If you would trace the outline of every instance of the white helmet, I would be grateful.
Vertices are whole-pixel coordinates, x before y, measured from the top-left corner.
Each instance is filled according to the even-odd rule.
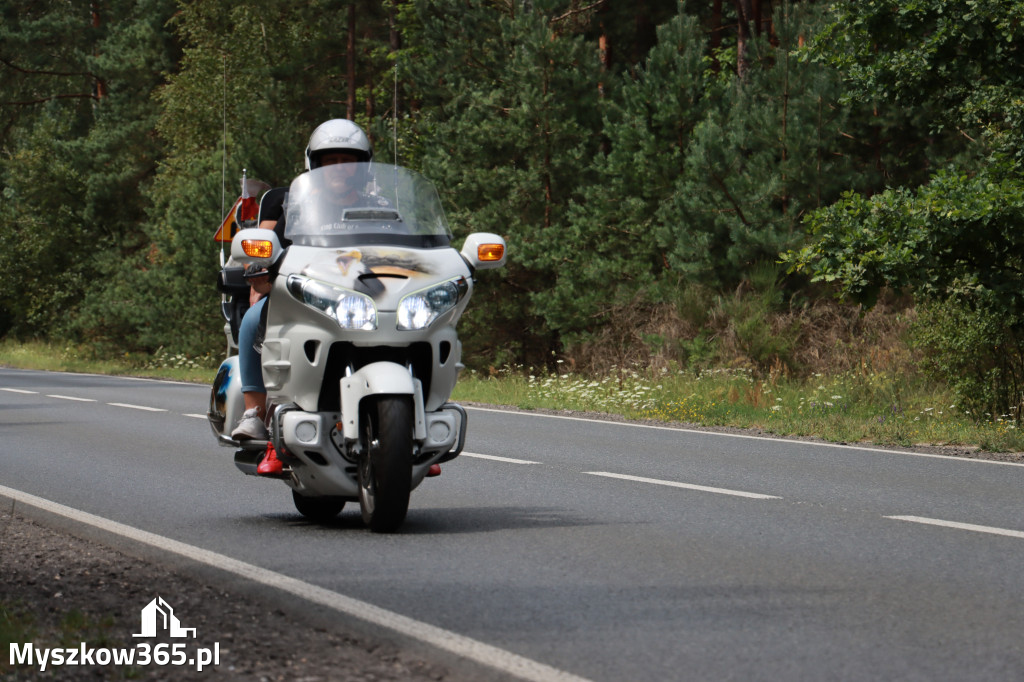
[[[332,119],[321,124],[313,131],[305,152],[307,170],[316,169],[320,164],[320,157],[327,152],[341,152],[350,153],[358,157],[362,161],[371,161],[373,154],[372,147],[366,133],[357,125],[348,119]]]

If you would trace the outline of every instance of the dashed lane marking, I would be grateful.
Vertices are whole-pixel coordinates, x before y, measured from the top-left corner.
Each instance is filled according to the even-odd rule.
[[[915,523],[983,533],[1010,537],[1024,539],[1024,532],[994,527],[956,522],[915,516],[886,516],[885,518],[910,522]]]
[[[107,403],[107,405],[113,406],[144,411],[155,412],[165,412],[168,410],[161,408],[157,408],[146,406],[132,404],[118,403]]]
[[[540,462],[529,460],[510,458],[498,456],[475,453],[463,452],[460,456],[508,463],[517,464],[539,464]]]
[[[764,500],[782,498],[775,496],[762,494],[686,483],[605,472],[582,472],[585,474],[610,478],[658,485],[692,490],[740,497]]]
[[[167,409],[133,404],[111,402],[106,405],[152,412],[167,412]],[[97,402],[97,400],[88,398],[58,394],[46,394],[46,397],[57,399],[74,401],[79,402]],[[38,392],[28,390],[9,388],[3,387],[0,391],[4,391],[12,393],[38,395]],[[207,419],[207,415],[203,414],[193,414],[187,413],[182,416],[193,418]]]

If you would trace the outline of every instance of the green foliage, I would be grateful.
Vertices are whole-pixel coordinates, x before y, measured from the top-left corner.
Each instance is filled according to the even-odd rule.
[[[72,133],[80,134],[83,121],[88,119],[92,102],[97,98],[96,88],[99,74],[91,71],[89,63],[102,37],[102,32],[92,25],[88,13],[56,2],[41,3],[30,0],[10,0],[0,5],[0,67],[0,120],[4,121],[0,142],[5,148],[16,141],[23,132],[32,127],[32,119],[41,112],[64,113],[80,125]]]
[[[0,641],[10,646],[15,643],[33,641],[38,635],[34,616],[31,610],[20,601],[0,600]],[[5,675],[13,673],[14,661],[9,658],[0,661],[0,672]]]
[[[822,23],[818,11],[789,9],[776,15],[775,45],[765,37],[756,43],[758,66],[744,79],[714,70],[705,29],[695,17],[682,11],[658,28],[656,42],[634,76],[615,88],[620,98],[603,101],[605,150],[594,159],[595,181],[585,185],[570,207],[568,229],[553,246],[571,271],[563,269],[550,290],[534,298],[550,326],[569,344],[584,342],[619,309],[636,300],[659,305],[671,299],[671,288],[694,283],[727,290],[736,287],[758,263],[773,261],[779,251],[801,239],[800,219],[805,211],[837,197],[850,178],[848,164],[827,152],[838,136],[842,115],[829,105],[839,97],[837,78],[822,67],[792,59],[800,35]]]
[[[750,359],[757,368],[763,369],[792,363],[791,353],[799,338],[800,326],[799,320],[790,322],[782,329],[773,329],[771,322],[773,315],[784,307],[785,299],[776,268],[764,265],[752,269],[749,287],[741,287],[734,296],[723,300],[721,307],[724,315],[730,322],[731,332],[735,338],[737,347],[743,355]]]
[[[602,102],[605,111],[604,134],[609,141],[607,154],[598,154],[593,162],[596,176],[569,208],[568,223],[553,246],[566,264],[551,289],[543,295],[548,324],[561,332],[568,342],[582,340],[616,308],[634,300],[639,292],[652,291],[667,265],[655,233],[659,222],[658,209],[683,163],[686,142],[708,107],[704,97],[703,35],[695,19],[680,14],[658,30],[658,42],[635,77],[621,86],[622,103]]]
[[[1020,125],[1024,94],[1024,74],[1019,68],[1024,27],[1015,19],[1024,9],[1019,0],[980,3],[969,0],[924,0],[906,5],[877,2],[848,3],[819,42],[817,55],[847,70],[851,97],[868,97],[891,107],[912,107],[921,113],[915,133],[941,167],[922,183],[897,186],[869,198],[853,193],[812,215],[808,222],[814,241],[782,257],[794,272],[808,272],[815,280],[835,283],[841,294],[872,305],[883,287],[911,288],[932,300],[927,317],[935,328],[920,330],[919,337],[934,373],[952,384],[963,398],[992,411],[1019,403],[1019,342],[1024,329],[1024,163],[1024,128]]]
[[[74,333],[73,318],[81,302],[107,274],[106,265],[115,264],[141,247],[140,229],[147,203],[143,192],[153,174],[159,150],[152,133],[157,108],[147,96],[173,62],[174,47],[161,28],[172,7],[169,0],[121,0],[97,10],[91,22],[88,14],[57,3],[8,8],[17,12],[2,23],[1,108],[11,117],[3,133],[5,152],[0,158],[0,184],[7,209],[0,216],[0,265],[7,276],[23,284],[18,297],[3,297],[0,316],[14,333],[42,335]]]
[[[163,345],[195,356],[223,346],[223,319],[216,304],[219,295],[214,286],[219,266],[212,236],[219,212],[212,198],[219,195],[220,156],[215,152],[203,159],[194,157],[185,168],[177,168],[162,180],[159,193],[154,194],[153,219],[144,225],[151,244],[148,249],[110,269],[111,275],[92,290],[76,323],[82,334],[107,351],[153,351]],[[209,198],[205,206],[194,198],[202,196]]]
[[[480,294],[464,324],[468,357],[491,345],[510,350],[519,358],[541,363],[557,346],[556,338],[544,324],[546,291],[573,265],[565,256],[564,225],[569,204],[599,142],[598,81],[600,70],[597,56],[579,36],[556,34],[548,21],[553,3],[535,3],[534,10],[502,14],[490,2],[423,1],[410,3],[416,10],[416,23],[407,33],[415,63],[409,69],[426,110],[419,123],[423,171],[439,184],[449,208],[449,218],[458,237],[473,231],[490,231],[505,235],[512,258],[507,268],[480,288]]]
[[[1009,324],[1002,306],[990,301],[972,304],[956,299],[920,307],[919,318],[914,327],[915,342],[924,350],[924,360],[921,366],[926,374],[948,386],[955,396],[957,404],[975,419],[993,421],[1001,418],[1020,420],[1020,412],[1024,407],[1024,340],[1019,327]]]
[[[47,334],[56,328],[66,311],[74,307],[92,270],[91,263],[80,258],[80,252],[93,246],[81,216],[71,208],[83,190],[79,175],[72,166],[72,160],[56,153],[54,149],[63,131],[55,121],[40,121],[33,135],[20,150],[4,161],[4,203],[8,208],[0,216],[0,233],[4,247],[0,252],[0,267],[7,278],[21,285],[18,296],[5,297],[1,305],[6,309],[16,332]],[[53,197],[55,188],[61,196]],[[54,198],[59,203],[51,208]]]
[[[968,131],[985,135],[995,147],[1020,159],[1022,152],[1020,143],[1024,130],[1020,125],[1024,103],[1020,98],[1024,76],[1019,66],[1024,48],[1024,27],[1018,19],[1024,12],[1023,0],[917,0],[911,3],[871,1],[841,3],[839,14],[829,30],[820,35],[819,48],[824,57],[848,74],[851,98],[861,97],[903,108],[911,107],[925,112],[928,134],[969,139]]]
[[[795,368],[808,329],[789,313],[823,285],[869,305],[888,286],[926,297],[938,334],[918,334],[931,373],[954,384],[965,353],[988,358],[972,392],[994,405],[1012,398],[1013,348],[1024,332],[1024,71],[1020,70],[1024,0],[948,0],[775,3],[742,40],[735,3],[645,0],[629,5],[568,0],[316,0],[299,4],[278,0],[116,0],[90,5],[96,16],[67,3],[12,0],[0,7],[0,150],[0,268],[14,285],[0,303],[0,334],[68,339],[101,353],[205,356],[223,345],[214,276],[219,266],[211,235],[236,192],[241,169],[273,185],[286,184],[303,166],[302,149],[312,127],[329,117],[352,116],[372,133],[378,157],[420,169],[438,183],[458,239],[473,230],[502,233],[509,244],[510,265],[482,275],[462,330],[467,364],[478,369],[520,362],[551,366],[558,357],[605,357],[606,364],[653,358],[683,368],[726,362]],[[780,280],[771,265],[781,251],[792,276]],[[354,52],[348,49],[350,7],[355,7]]]
[[[1024,187],[1019,178],[993,170],[969,176],[949,170],[938,173],[930,183],[916,190],[894,189],[869,198],[850,193],[839,202],[810,216],[809,225],[816,241],[783,257],[795,271],[809,271],[815,281],[835,282],[842,294],[872,305],[883,287],[913,287],[931,296],[942,298],[982,291],[993,294],[1003,312],[1014,317],[1024,315],[1024,255]]]
[[[178,69],[155,94],[161,110],[157,126],[168,151],[148,195],[151,205],[143,224],[147,247],[119,267],[88,300],[77,325],[82,335],[107,348],[152,352],[163,346],[191,355],[202,355],[223,345],[222,323],[214,284],[219,267],[217,245],[211,240],[214,230],[239,191],[237,180],[245,168],[248,176],[281,186],[304,169],[302,151],[311,130],[323,120],[345,115],[344,99],[338,92],[358,85],[345,82],[346,56],[337,50],[348,29],[346,3],[326,0],[298,5],[277,0],[243,2],[184,2],[170,23],[184,48]],[[377,3],[367,3],[358,18],[360,36],[382,31],[383,11]],[[359,53],[360,75],[377,73],[379,58]]]
[[[396,4],[358,2],[356,55],[338,40],[348,32],[348,2],[321,0],[299,6],[279,0],[191,2],[120,0],[124,22],[100,22],[98,31],[79,33],[67,52],[64,85],[102,83],[112,93],[100,107],[67,107],[34,134],[19,129],[15,151],[44,164],[54,154],[75,160],[5,184],[37,249],[9,253],[29,281],[31,272],[62,272],[0,314],[14,329],[67,333],[107,350],[152,351],[162,345],[195,354],[219,344],[219,318],[211,297],[217,255],[208,240],[244,166],[251,176],[282,185],[301,167],[301,144],[316,122],[346,113],[343,96],[354,90],[361,101],[356,116],[378,139],[379,159],[393,155],[381,138],[397,130],[399,160],[419,167],[440,184],[457,234],[487,230],[506,235],[512,257],[509,268],[486,276],[463,327],[470,361],[549,360],[569,344],[592,339],[611,314],[635,301],[645,311],[672,300],[677,286],[733,287],[746,278],[746,270],[793,240],[798,213],[833,190],[821,179],[842,177],[822,162],[821,148],[835,135],[837,116],[820,116],[835,97],[821,67],[792,60],[796,36],[818,22],[813,12],[783,12],[754,47],[758,65],[744,81],[711,68],[736,38],[708,43],[705,26],[674,1],[644,0],[639,20],[630,9],[555,0],[508,4],[423,0]],[[63,215],[100,254],[86,261],[77,248],[63,261],[48,262],[54,238],[30,220],[32,215]],[[22,7],[10,44],[37,44],[43,33],[77,20],[56,6],[39,14]],[[6,70],[5,99],[26,89],[19,71]],[[112,95],[128,83],[151,96],[119,100]],[[380,118],[374,108],[389,95],[403,97]],[[26,200],[30,181],[43,188],[35,204]],[[71,150],[62,141],[85,134],[88,141]],[[348,82],[349,56],[355,60],[356,81]],[[57,185],[73,197],[54,202]],[[225,167],[231,180],[223,187],[218,171]]]
[[[776,253],[797,242],[803,234],[799,223],[805,212],[832,200],[852,181],[848,167],[827,152],[839,137],[842,116],[829,108],[839,96],[836,75],[794,58],[800,35],[815,31],[822,21],[817,12],[786,7],[775,14],[775,45],[763,38],[751,46],[757,59],[745,79],[716,77],[705,82],[705,98],[711,101],[688,137],[680,170],[655,213],[658,240],[668,252],[668,264],[691,280],[719,287],[733,287],[759,262],[774,260]]]

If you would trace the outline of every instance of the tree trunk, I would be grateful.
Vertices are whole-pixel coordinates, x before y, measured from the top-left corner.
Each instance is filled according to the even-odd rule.
[[[599,98],[603,100],[605,95],[604,84],[604,80],[608,73],[611,61],[611,52],[607,34],[602,24],[601,29],[601,33],[598,40],[599,54],[601,65],[601,79],[598,83]]]
[[[737,73],[741,80],[745,80],[749,69],[749,42],[751,38],[751,32],[750,28],[753,14],[752,0],[734,0],[737,13],[738,36],[737,41]]]
[[[718,56],[718,51],[721,46],[722,22],[722,0],[713,0],[712,9],[710,46],[713,57],[712,68],[713,72],[718,73],[721,67]]]
[[[101,100],[107,96],[107,85],[104,79],[97,76],[94,83],[94,92],[96,100]],[[99,29],[101,22],[98,3],[94,1],[90,4],[91,16],[91,24],[94,29]],[[94,56],[98,56],[98,52],[94,52]]]

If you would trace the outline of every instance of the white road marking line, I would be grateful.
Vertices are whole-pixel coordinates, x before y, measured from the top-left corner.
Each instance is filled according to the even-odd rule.
[[[140,410],[144,411],[157,412],[165,412],[168,410],[161,408],[157,408],[151,407],[132,404],[118,403],[107,403],[107,405],[118,407]]]
[[[1024,539],[1024,532],[993,527],[955,522],[916,516],[886,516],[885,518],[916,523],[991,534]]]
[[[4,486],[0,486],[0,495],[14,500],[192,560],[294,595],[342,613],[394,631],[521,679],[533,682],[590,682],[583,678],[487,644],[309,583],[191,545],[139,529]]]
[[[96,400],[92,399],[70,396],[61,395],[53,394],[47,394],[46,398],[47,397],[59,399],[76,401],[81,402],[96,402]]]
[[[550,415],[541,413],[470,406],[465,409],[501,414],[518,415],[577,421],[636,428],[669,431],[717,437],[732,438],[818,447],[837,448],[883,454],[897,454],[964,464],[990,464],[1024,468],[1024,463],[1002,461],[893,450],[873,447],[834,443],[747,435],[677,427],[612,421],[560,415]],[[116,377],[120,379],[196,387],[194,383],[134,377]],[[32,394],[37,392],[14,389],[0,389],[12,392]],[[81,376],[95,376],[110,379],[109,375],[85,374]],[[42,370],[18,370],[27,373],[44,371]],[[63,374],[67,373],[51,371],[47,373]]]
[[[168,410],[161,408],[157,408],[132,404],[118,403],[106,403],[107,405],[152,412],[165,412]],[[84,398],[80,397],[57,394],[46,394],[46,396],[51,398],[81,402],[98,402],[94,399]],[[26,390],[10,388],[0,388],[0,390],[13,393],[24,394],[38,394],[38,392]],[[203,419],[208,419],[207,415],[203,414],[185,414],[182,416]]]
[[[497,461],[516,464],[539,464],[539,462],[528,460],[517,459],[498,456],[488,455],[476,453],[464,452],[459,456]]]
[[[990,464],[1019,467],[1024,467],[1024,463],[1010,462],[895,450],[864,446],[814,441],[797,440],[790,438],[778,438],[729,433],[669,426],[664,426],[559,415],[552,415],[540,413],[467,406],[466,409],[500,414],[517,415],[594,423],[605,425],[668,431],[715,437],[733,438],[787,444],[863,451],[872,453],[905,455],[917,457],[944,460],[948,462]]]
[[[755,493],[678,482],[605,472],[582,472],[586,474],[611,478],[680,488],[755,499],[781,499],[780,497]]]

